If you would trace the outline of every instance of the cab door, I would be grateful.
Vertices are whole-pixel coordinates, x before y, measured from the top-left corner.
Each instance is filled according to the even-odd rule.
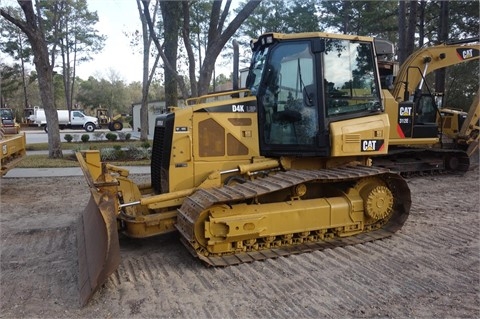
[[[71,120],[71,125],[74,126],[83,126],[83,125],[85,121],[85,115],[82,113],[78,111],[72,111]]]

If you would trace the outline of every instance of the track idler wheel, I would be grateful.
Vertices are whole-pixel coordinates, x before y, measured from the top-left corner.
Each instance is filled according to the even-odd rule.
[[[393,211],[394,200],[392,192],[385,183],[385,182],[378,178],[375,177],[371,178],[365,178],[361,180],[355,185],[355,189],[357,190],[364,201],[364,212],[374,222],[387,218]]]

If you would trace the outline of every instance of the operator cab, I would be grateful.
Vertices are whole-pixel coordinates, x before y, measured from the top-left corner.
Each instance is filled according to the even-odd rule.
[[[322,33],[302,34],[302,38],[297,38],[293,35],[275,34],[265,34],[251,44],[253,55],[246,84],[247,88],[257,97],[260,147],[261,154],[265,156],[329,156],[331,147],[328,123],[375,114],[383,111],[381,100],[379,79],[376,65],[373,41],[361,41],[353,37],[332,38]]]

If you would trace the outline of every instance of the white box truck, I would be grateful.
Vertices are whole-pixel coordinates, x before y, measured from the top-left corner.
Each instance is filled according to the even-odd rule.
[[[59,129],[72,128],[72,129],[79,128],[83,128],[87,132],[94,132],[95,129],[100,128],[98,121],[98,118],[90,116],[85,115],[82,111],[78,110],[74,110],[70,111],[71,117],[68,110],[57,110],[59,125]],[[44,109],[39,107],[34,107],[34,111],[32,115],[29,116],[29,120],[36,125],[43,127],[47,131],[47,123]]]

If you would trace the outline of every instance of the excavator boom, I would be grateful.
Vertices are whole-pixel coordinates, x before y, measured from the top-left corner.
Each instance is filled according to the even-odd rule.
[[[395,100],[408,100],[408,97],[415,92],[418,87],[423,85],[423,80],[427,74],[439,69],[465,62],[471,61],[480,58],[479,51],[479,44],[469,44],[480,40],[477,38],[458,41],[454,43],[448,43],[430,47],[426,47],[418,50],[408,57],[408,58],[400,67],[398,74],[395,79],[394,86],[391,92]]]

